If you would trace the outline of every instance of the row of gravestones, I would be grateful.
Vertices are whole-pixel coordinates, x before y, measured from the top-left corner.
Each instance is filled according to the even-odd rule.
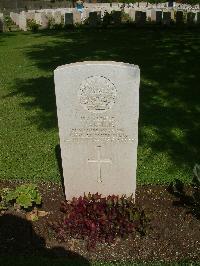
[[[39,25],[41,29],[44,29],[48,27],[50,20],[54,20],[54,23],[57,24],[61,24],[62,22],[62,16],[60,11],[55,10],[52,12],[46,12],[48,13],[43,12],[39,12],[31,11],[27,12],[23,11],[19,14],[17,13],[11,12],[10,15],[11,20],[21,29],[24,31],[26,31],[28,26],[27,24],[28,20],[33,20]]]
[[[47,28],[51,19],[54,24],[61,24],[63,19],[64,25],[69,25],[80,24],[87,20],[90,26],[96,26],[102,20],[106,13],[111,13],[113,10],[94,11],[90,11],[88,8],[81,13],[75,9],[71,9],[71,12],[65,10],[61,11],[57,10],[49,10],[37,12],[33,11],[27,11],[29,12],[22,11],[20,14],[12,12],[10,14],[12,21],[21,29],[25,31],[27,30],[27,20],[33,20],[40,25],[41,29]],[[168,25],[173,21],[178,24],[186,23],[191,24],[200,24],[200,11],[192,12],[185,12],[181,10],[176,11],[173,9],[170,10],[148,9],[144,11],[138,10],[133,9],[135,8],[124,8],[124,12],[129,15],[131,21],[136,23],[142,25],[149,21],[153,23]],[[112,20],[113,24],[120,24],[122,20],[122,11],[115,10],[113,13]]]
[[[159,3],[140,2],[130,3],[119,3],[115,2],[113,3],[84,3],[84,7],[87,8],[111,8],[109,7],[116,8],[122,8],[126,7],[135,8],[141,7],[139,8],[165,8],[169,6],[169,2]],[[179,3],[173,2],[171,6],[171,7],[178,8],[184,10],[198,10],[200,6],[199,4],[194,5],[186,4]]]

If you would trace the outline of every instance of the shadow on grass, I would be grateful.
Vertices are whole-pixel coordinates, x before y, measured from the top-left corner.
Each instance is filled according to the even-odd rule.
[[[175,181],[169,185],[167,189],[169,193],[177,198],[177,200],[173,201],[173,205],[178,207],[185,208],[188,214],[191,214],[196,218],[200,220],[200,186],[199,182],[196,177],[194,177],[190,189],[189,194],[183,182],[177,179],[175,179]]]
[[[76,253],[71,251],[67,251],[61,247],[57,247],[50,249],[46,247],[45,240],[35,233],[32,224],[28,221],[19,217],[9,214],[0,216],[0,265],[9,266],[17,266],[22,265],[26,266],[39,265],[43,266],[47,265],[62,266],[67,265],[71,266],[76,265],[85,266],[89,266],[90,264],[88,260]]]
[[[139,146],[151,148],[153,153],[163,152],[167,153],[171,160],[181,167],[189,166],[193,168],[194,162],[200,161],[200,144],[199,140],[200,124],[199,60],[200,54],[199,46],[200,42],[199,30],[149,29],[112,29],[108,30],[82,30],[71,32],[42,32],[34,34],[34,38],[46,38],[46,41],[25,47],[25,56],[30,59],[37,68],[49,74],[45,77],[41,76],[23,80],[16,80],[14,92],[7,97],[19,94],[25,97],[31,96],[31,101],[22,104],[26,110],[37,108],[42,110],[30,119],[32,123],[37,124],[41,130],[47,130],[57,127],[56,110],[53,77],[53,71],[57,66],[79,61],[94,60],[108,60],[121,61],[139,65],[141,72],[140,101],[139,142]]]

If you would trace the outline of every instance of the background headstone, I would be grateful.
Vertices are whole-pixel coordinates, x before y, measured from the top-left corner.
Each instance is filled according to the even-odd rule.
[[[114,11],[112,12],[112,16],[113,24],[116,25],[120,25],[121,24],[122,16],[122,12],[120,11]]]
[[[199,24],[200,24],[200,12],[197,12],[196,15],[196,23]]]
[[[164,13],[163,11],[163,18],[162,23],[165,25],[170,25],[171,21],[171,12],[169,12],[165,11]]]
[[[27,31],[27,21],[26,14],[27,13],[23,12],[19,14],[19,28],[24,31]]]
[[[101,17],[102,16],[98,14],[100,13],[96,11],[92,12],[90,12],[89,15],[88,21],[90,26],[93,27],[97,26],[99,24]]]
[[[81,24],[82,20],[81,19],[81,12],[77,11],[74,11],[73,14],[73,24]]]
[[[136,24],[143,25],[146,23],[146,12],[140,11],[136,11],[135,14],[135,20]]]
[[[138,133],[139,99],[139,92],[140,72],[138,66],[123,63],[111,62],[81,62],[62,66],[57,68],[54,72],[56,98],[60,140],[66,199],[90,193],[100,193],[105,196],[114,194],[119,195],[126,194],[135,196],[136,182],[137,153]]]
[[[152,9],[151,12],[151,22],[153,22],[159,24],[162,22],[162,11],[160,10],[156,10]]]
[[[41,30],[42,29],[48,28],[48,19],[45,13],[43,12],[39,12],[41,13],[35,13],[35,19],[36,23],[40,25],[41,26]]]
[[[183,11],[177,11],[176,14],[176,24],[183,24],[184,23],[183,16]]]
[[[187,22],[190,26],[191,25],[195,23],[195,13],[193,12],[188,12],[187,15]]]
[[[62,19],[61,12],[60,11],[56,11],[53,13],[53,17],[55,21],[55,24],[61,24],[62,23]]]
[[[65,13],[64,16],[64,25],[73,25],[73,13]]]
[[[49,20],[53,19],[53,16],[52,11],[47,11],[46,14],[46,16],[48,19]]]
[[[34,20],[35,18],[35,12],[33,12],[35,11],[31,12],[30,11],[26,13],[26,18],[30,20]]]
[[[18,13],[10,12],[10,17],[13,22],[17,25],[19,25],[19,14]]]
[[[133,21],[134,23],[135,19],[135,9],[131,8],[129,8],[129,12],[128,13],[130,17],[131,21]]]
[[[4,20],[3,13],[0,13],[0,32],[3,32],[4,30]]]

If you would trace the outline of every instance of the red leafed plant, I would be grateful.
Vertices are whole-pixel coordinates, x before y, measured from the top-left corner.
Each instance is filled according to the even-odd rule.
[[[136,231],[140,232],[141,234],[145,234],[148,223],[148,220],[143,210],[141,210],[135,206],[133,196],[127,197],[123,196],[121,197],[113,195],[107,197],[103,197],[99,194],[90,194],[89,192],[88,196],[78,197],[80,198],[74,198],[70,201],[61,202],[61,210],[64,214],[63,220],[58,222],[50,223],[51,226],[57,234],[58,238],[62,241],[66,240],[70,237],[86,240],[88,249],[94,248],[97,242],[106,242],[110,244],[118,237],[124,238]]]

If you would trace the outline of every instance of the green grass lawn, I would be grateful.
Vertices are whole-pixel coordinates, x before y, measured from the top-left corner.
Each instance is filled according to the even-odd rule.
[[[131,29],[109,30],[85,30],[73,32],[40,32],[35,34],[22,32],[4,33],[0,35],[0,170],[0,179],[12,180],[17,179],[40,181],[60,181],[60,176],[56,158],[55,146],[59,143],[53,77],[53,70],[60,65],[78,61],[93,60],[110,60],[127,62],[139,65],[141,71],[140,104],[139,138],[138,157],[137,182],[141,184],[148,183],[155,183],[162,184],[167,183],[177,178],[185,182],[190,182],[192,175],[192,169],[195,163],[200,163],[200,91],[199,84],[200,37],[200,30]]]

